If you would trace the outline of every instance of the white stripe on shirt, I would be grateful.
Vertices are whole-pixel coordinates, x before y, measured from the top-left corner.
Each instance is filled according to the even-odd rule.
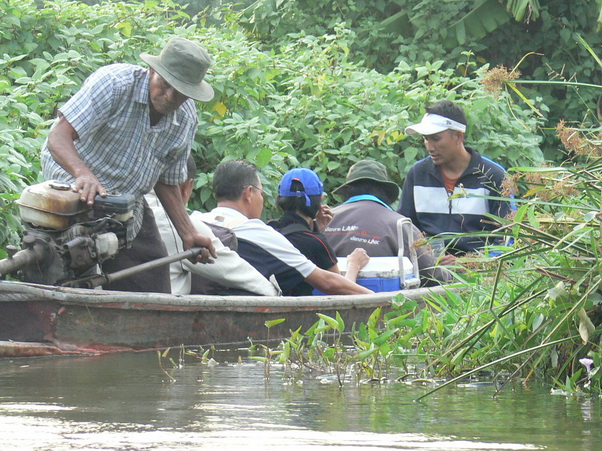
[[[451,204],[451,213],[448,197],[441,194],[441,190],[445,192],[445,187],[430,187],[418,185],[414,187],[414,200],[416,213],[453,214],[463,214],[482,215],[488,212],[488,208],[487,199],[472,197],[460,197],[452,199]],[[454,194],[485,196],[489,195],[490,191],[486,188],[482,187],[473,189],[458,187],[454,187]]]

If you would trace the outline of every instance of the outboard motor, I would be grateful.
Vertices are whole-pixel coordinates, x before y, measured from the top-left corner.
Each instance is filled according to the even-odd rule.
[[[80,277],[100,263],[114,256],[121,250],[129,247],[133,238],[133,212],[135,201],[134,196],[110,193],[104,198],[97,195],[92,209],[80,200],[79,193],[73,192],[69,183],[52,180],[28,187],[23,192],[18,201],[20,216],[24,226],[24,234],[22,240],[22,250],[10,249],[8,258],[0,261],[0,279],[9,274],[22,281],[52,285],[59,285],[67,281]]]

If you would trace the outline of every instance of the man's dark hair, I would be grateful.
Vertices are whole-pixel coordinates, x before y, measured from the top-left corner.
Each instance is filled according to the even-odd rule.
[[[187,160],[187,180],[192,179],[194,180],[196,176],[196,169],[197,169],[195,160],[192,154],[190,154]]]
[[[245,187],[252,185],[257,186],[259,182],[259,177],[256,166],[249,162],[240,160],[237,160],[220,163],[217,167],[214,173],[213,184],[213,190],[215,198],[218,202],[224,200],[235,201],[240,198]]]
[[[453,120],[462,124],[467,125],[467,121],[465,113],[463,109],[459,106],[452,102],[448,100],[443,100],[435,103],[427,107],[426,108],[426,113],[432,114],[436,114]]]
[[[278,196],[276,201],[278,206],[284,211],[291,211],[295,212],[298,211],[307,216],[315,220],[316,215],[320,208],[321,204],[322,195],[309,195],[311,206],[306,206],[306,200],[305,196],[296,197],[288,196]],[[293,180],[291,183],[290,191],[295,192],[299,191],[304,192],[303,184],[298,180]]]
[[[373,180],[361,179],[350,183],[341,189],[341,195],[344,202],[353,196],[366,195],[372,195],[390,205],[397,200],[390,195],[386,186]]]

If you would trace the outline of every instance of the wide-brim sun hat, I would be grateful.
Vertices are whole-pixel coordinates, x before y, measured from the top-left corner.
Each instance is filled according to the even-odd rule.
[[[388,176],[386,167],[382,163],[372,160],[361,160],[350,167],[344,184],[333,190],[333,194],[339,192],[354,182],[361,180],[369,180],[380,184],[384,186],[390,198],[395,200],[399,198],[400,189],[398,185],[390,180]]]
[[[426,113],[423,117],[420,123],[409,126],[405,128],[405,133],[408,134],[433,135],[449,129],[463,132],[466,133],[466,125],[463,124],[446,117],[439,115]]]
[[[195,100],[207,102],[214,98],[214,90],[204,79],[212,62],[211,57],[205,49],[190,40],[180,37],[171,38],[157,57],[144,52],[139,56],[168,83],[180,93]]]

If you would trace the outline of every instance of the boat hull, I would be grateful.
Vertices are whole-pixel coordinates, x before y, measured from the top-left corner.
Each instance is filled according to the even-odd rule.
[[[371,295],[291,297],[171,295],[63,288],[15,282],[0,281],[0,357],[27,355],[101,353],[128,350],[145,350],[179,346],[200,346],[245,344],[289,337],[291,330],[306,330],[318,320],[317,313],[333,316],[339,313],[347,325],[366,321],[375,308],[389,309],[392,301],[399,292],[379,293]],[[402,291],[406,298],[421,299],[433,291],[444,292],[442,286],[432,289],[419,289]],[[282,318],[286,320],[268,329],[265,322]]]

